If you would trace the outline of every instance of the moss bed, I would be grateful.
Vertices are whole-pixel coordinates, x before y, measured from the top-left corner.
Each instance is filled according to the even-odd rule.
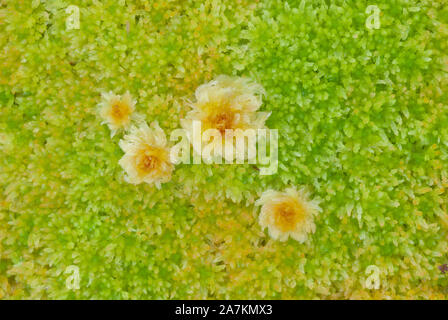
[[[381,0],[370,1],[276,0],[156,0],[114,1],[7,0],[0,3],[0,299],[228,299],[447,299],[448,277],[439,267],[448,263],[448,54],[448,5],[447,1]],[[119,146],[120,133],[112,137],[96,111],[102,92],[129,93],[138,101],[135,109],[149,121],[157,120],[166,133],[177,128],[189,109],[184,100],[192,98],[197,87],[221,74],[250,77],[266,89],[261,110],[273,112],[265,124],[279,131],[279,169],[275,175],[261,176],[253,165],[177,165],[171,180],[159,189],[149,184],[132,185],[123,181],[124,172],[117,162],[124,155]],[[290,186],[304,186],[321,201],[322,212],[315,218],[316,230],[305,243],[274,241],[258,223],[259,209],[253,204],[266,189],[281,190]],[[367,5],[376,5],[381,11],[379,29],[366,29]],[[66,25],[68,5],[80,7],[80,29],[69,29]],[[66,286],[68,266],[79,267],[80,287],[77,291]],[[366,269],[374,264],[380,271],[380,288],[368,288]]]

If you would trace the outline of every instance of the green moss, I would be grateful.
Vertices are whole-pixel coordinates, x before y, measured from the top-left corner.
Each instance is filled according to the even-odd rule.
[[[447,278],[436,267],[447,262],[448,139],[447,84],[448,6],[442,1],[375,1],[381,12],[381,29],[369,31],[365,26],[367,3],[356,1],[237,1],[39,1],[9,1],[0,7],[0,70],[0,298],[99,299],[266,298],[447,298]],[[248,76],[264,86],[267,92],[262,109],[273,112],[266,125],[279,131],[279,173],[261,177],[253,165],[177,165],[171,181],[158,190],[154,186],[126,184],[118,160],[123,156],[117,141],[95,113],[102,92],[111,90],[119,94],[128,90],[138,102],[136,108],[149,122],[156,119],[167,133],[179,126],[179,121],[189,109],[184,98],[191,99],[197,86],[221,74]],[[281,189],[291,185],[305,186],[320,200],[323,211],[316,219],[316,231],[306,243],[272,241],[259,227],[255,201],[266,188]],[[373,291],[365,288],[366,267],[375,264],[381,271],[381,288]],[[66,7],[71,4],[80,6],[80,30],[66,30]],[[67,289],[65,269],[72,264],[80,267],[80,291]]]

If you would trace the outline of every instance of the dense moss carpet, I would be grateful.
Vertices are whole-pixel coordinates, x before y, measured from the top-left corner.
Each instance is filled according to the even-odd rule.
[[[448,161],[448,55],[448,5],[446,1],[382,0],[369,1],[267,0],[148,1],[8,0],[0,2],[0,299],[165,299],[268,298],[279,299],[414,298],[447,299],[448,277],[438,267],[448,263]],[[101,123],[97,110],[103,92],[130,93],[137,100],[136,109],[149,122],[156,120],[167,134],[178,127],[189,108],[185,101],[192,98],[197,87],[221,74],[250,77],[266,89],[261,110],[273,112],[265,125],[279,131],[279,169],[276,175],[260,176],[254,165],[177,165],[171,180],[158,189],[152,184],[127,184],[118,161],[124,155],[119,146],[120,133],[111,138],[109,129]],[[320,203],[322,211],[315,219],[316,231],[302,244],[292,239],[285,242],[273,240],[258,224],[259,208],[253,204],[266,189],[282,190],[290,186],[304,186]],[[376,5],[381,11],[379,29],[366,29],[367,5]],[[67,29],[68,5],[76,5],[80,11],[80,29]],[[70,265],[79,268],[79,290],[67,287]],[[368,287],[371,267],[379,269],[377,289]]]

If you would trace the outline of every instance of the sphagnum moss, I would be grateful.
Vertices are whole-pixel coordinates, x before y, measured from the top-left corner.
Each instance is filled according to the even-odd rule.
[[[122,96],[117,95],[111,92],[107,93],[102,93],[102,100],[100,104],[99,116],[103,119],[103,123],[107,124],[111,132],[111,136],[115,135],[116,132],[121,129],[123,130],[129,128],[132,118],[135,118],[136,116],[134,112],[135,108],[135,102],[129,92],[127,92]]]
[[[289,237],[302,243],[307,240],[308,235],[315,232],[314,216],[318,214],[321,209],[316,200],[310,200],[307,192],[303,189],[296,190],[296,188],[288,188],[283,192],[268,190],[264,192],[255,204],[261,206],[259,219],[259,223],[262,228],[268,228],[269,234],[273,239],[277,239],[281,241],[286,241]]]
[[[269,112],[257,112],[262,103],[262,98],[264,91],[262,86],[248,79],[240,77],[231,77],[224,75],[220,75],[215,79],[198,87],[195,91],[195,101],[189,103],[191,108],[187,114],[185,119],[179,121],[186,132],[194,150],[205,158],[202,148],[197,147],[197,144],[193,142],[194,138],[194,122],[200,122],[201,126],[200,134],[204,141],[204,133],[208,130],[214,130],[217,134],[208,140],[202,142],[212,147],[217,157],[224,157],[229,161],[233,161],[237,151],[236,146],[236,142],[232,141],[226,148],[233,149],[232,156],[228,156],[225,151],[225,140],[233,139],[233,135],[240,130],[253,130],[265,128],[265,121],[269,116]],[[251,144],[247,149],[256,147]]]
[[[443,1],[375,1],[381,12],[381,28],[370,30],[365,27],[367,3],[357,1],[232,1],[70,1],[80,8],[80,29],[66,30],[66,1],[8,1],[0,7],[0,138],[0,297],[8,299],[31,298],[339,298],[421,298],[446,299],[448,281],[437,267],[447,262],[447,102],[447,8]],[[101,92],[130,93],[138,102],[135,110],[150,122],[157,120],[166,133],[176,128],[190,109],[183,101],[193,98],[194,89],[221,74],[249,77],[264,87],[266,94],[260,111],[272,112],[265,126],[279,130],[279,173],[260,177],[253,165],[178,165],[170,181],[158,189],[152,184],[128,185],[118,161],[124,155],[118,144],[120,135],[110,138],[110,130],[98,121],[97,106]],[[258,225],[259,210],[253,204],[266,189],[282,190],[292,185],[305,186],[313,196],[321,199],[322,212],[314,217],[315,231],[305,242],[272,240]],[[374,264],[381,272],[379,290],[366,288],[366,269]],[[72,265],[79,267],[80,290],[67,289],[65,270]]]
[[[175,166],[171,163],[170,156],[170,150],[165,133],[155,120],[150,127],[144,122],[131,128],[130,132],[119,142],[120,147],[125,153],[119,162],[120,166],[126,171],[125,181],[134,184],[139,184],[143,182],[156,185],[160,190],[161,183],[168,182],[171,178],[172,172]]]

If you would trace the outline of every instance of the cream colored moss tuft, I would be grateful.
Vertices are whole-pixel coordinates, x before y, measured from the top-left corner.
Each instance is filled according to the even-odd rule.
[[[181,121],[182,126],[187,130],[190,140],[192,140],[193,133],[193,120],[201,121],[201,134],[208,129],[216,129],[220,134],[222,139],[226,138],[226,130],[235,130],[258,129],[265,128],[265,122],[271,113],[267,112],[259,112],[258,110],[262,104],[262,98],[265,92],[262,86],[247,78],[241,77],[233,77],[224,75],[220,75],[213,80],[198,87],[195,92],[195,100],[189,104],[191,109]],[[211,143],[213,150],[217,150],[216,155],[221,157],[225,148],[221,148],[224,144],[223,140],[216,139],[210,139],[210,141],[204,141],[204,143]],[[196,152],[200,153],[202,150],[196,150],[196,144],[192,144]]]
[[[259,223],[262,229],[268,228],[269,234],[275,240],[285,241],[290,237],[302,243],[306,241],[309,235],[315,232],[314,216],[318,214],[321,210],[316,200],[310,200],[307,192],[302,189],[288,188],[283,192],[269,190],[265,191],[255,203],[256,205],[261,206],[259,218]]]
[[[135,184],[145,183],[154,184],[160,189],[161,184],[170,180],[174,166],[170,160],[170,150],[168,146],[165,134],[156,121],[153,121],[150,128],[144,121],[137,127],[132,127],[130,131],[119,143],[120,147],[125,153],[119,162],[120,166],[125,170],[126,174],[125,180],[130,183]]]
[[[125,129],[129,127],[132,119],[139,118],[135,113],[134,115],[136,101],[132,98],[129,92],[127,92],[122,96],[109,92],[107,93],[101,93],[102,100],[100,104],[100,115],[103,120],[103,123],[106,123],[111,131],[111,136],[114,136],[118,130]]]

